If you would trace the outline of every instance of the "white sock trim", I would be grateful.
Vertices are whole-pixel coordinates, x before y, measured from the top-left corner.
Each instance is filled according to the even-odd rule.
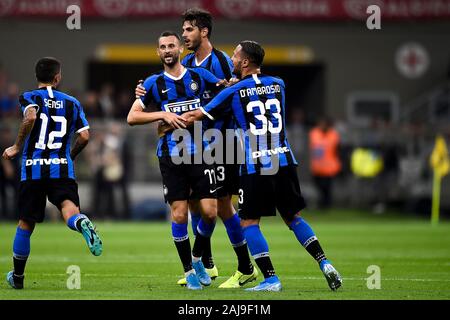
[[[269,255],[269,252],[261,252],[263,253],[259,253],[252,256],[255,260],[259,258],[266,257],[270,256]]]

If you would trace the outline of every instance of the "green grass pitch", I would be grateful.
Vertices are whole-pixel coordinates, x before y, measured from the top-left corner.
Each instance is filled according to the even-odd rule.
[[[176,282],[182,274],[182,268],[172,240],[169,222],[150,223],[98,222],[97,226],[104,242],[104,253],[99,257],[92,256],[80,235],[70,230],[62,223],[46,223],[38,225],[32,237],[31,254],[27,266],[24,290],[13,290],[6,284],[5,275],[12,268],[11,254],[15,225],[2,223],[0,227],[0,262],[2,277],[0,284],[0,299],[152,299],[183,300],[223,299],[227,300],[272,299],[294,300],[301,299],[323,300],[328,299],[450,299],[450,223],[444,221],[437,227],[431,227],[428,221],[389,215],[380,216],[337,210],[327,214],[305,212],[304,216],[316,232],[328,257],[341,273],[344,281],[342,289],[336,292],[330,291],[317,265],[295,239],[294,235],[282,223],[279,217],[262,219],[262,229],[268,241],[272,260],[283,285],[283,291],[278,293],[259,293],[247,292],[242,289],[221,290],[217,286],[235,271],[236,265],[235,257],[221,222],[217,224],[212,244],[215,261],[219,269],[219,277],[208,287],[201,291],[193,292],[177,285]],[[81,271],[81,290],[70,290],[65,286],[69,275],[65,272],[70,265],[78,265]],[[381,269],[381,289],[371,289],[367,288],[367,267],[375,264]]]

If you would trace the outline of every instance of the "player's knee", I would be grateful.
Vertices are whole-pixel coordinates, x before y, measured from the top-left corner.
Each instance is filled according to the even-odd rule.
[[[214,222],[217,216],[217,200],[215,199],[203,199],[200,201],[201,207],[201,211],[202,217],[206,222],[210,223]]]
[[[248,227],[252,225],[256,225],[259,224],[259,220],[255,219],[241,219],[241,227],[244,228]]]
[[[178,224],[188,223],[188,219],[187,212],[185,212],[174,210],[176,211],[172,211],[171,216],[172,214],[172,221],[173,221]]]
[[[220,218],[224,221],[228,220],[230,218],[234,215],[234,208],[231,201],[231,197],[227,196],[228,197],[219,198],[217,202],[217,213]]]
[[[179,224],[183,223],[187,223],[188,217],[188,212],[187,203],[184,203],[180,202],[178,203],[172,203],[171,206],[171,211],[172,221],[173,221]]]
[[[33,231],[35,227],[35,222],[21,219],[22,220],[19,220],[18,226],[20,229],[28,231],[33,232]]]

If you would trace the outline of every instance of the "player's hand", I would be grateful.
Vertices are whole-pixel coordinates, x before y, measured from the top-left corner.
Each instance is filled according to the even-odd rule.
[[[137,85],[135,89],[135,93],[136,99],[140,99],[140,97],[145,96],[146,92],[146,91],[142,84],[143,84],[144,81],[143,80],[139,80]]]
[[[2,154],[3,159],[8,160],[14,159],[16,155],[20,152],[20,148],[18,146],[14,145],[4,150],[3,155]]]
[[[163,121],[159,121],[158,124],[158,135],[159,137],[163,137],[167,132],[173,130],[173,128],[168,124]]]
[[[174,129],[181,129],[186,128],[186,122],[184,118],[176,114],[169,112],[164,112],[163,120]]]
[[[195,111],[190,111],[182,114],[182,116],[186,122],[186,123],[188,126],[192,124],[195,120]]]
[[[232,77],[234,78],[230,78],[228,81],[228,85],[226,86],[230,86],[240,81],[238,78]]]
[[[223,80],[219,80],[216,84],[216,86],[222,86],[222,85],[226,87],[230,86],[229,85],[227,80],[225,79],[221,79]]]

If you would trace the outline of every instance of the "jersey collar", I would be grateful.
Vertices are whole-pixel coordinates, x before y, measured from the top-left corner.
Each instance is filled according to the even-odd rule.
[[[166,72],[164,72],[164,75],[169,78],[176,81],[177,80],[178,80],[182,79],[186,72],[187,72],[187,68],[184,68],[184,70],[179,77],[175,77]]]

